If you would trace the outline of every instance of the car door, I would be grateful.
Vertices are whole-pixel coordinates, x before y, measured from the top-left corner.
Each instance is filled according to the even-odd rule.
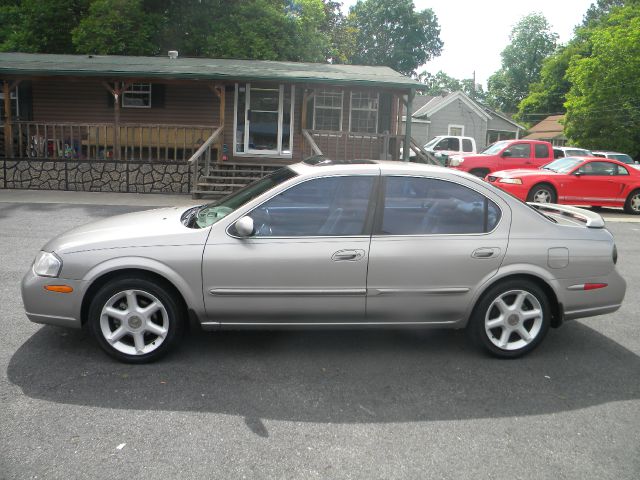
[[[619,204],[624,201],[623,193],[628,180],[628,171],[623,167],[613,162],[601,161],[591,161],[582,165],[570,174],[571,179],[559,190],[560,199],[565,202],[586,205],[591,205],[592,203]]]
[[[510,220],[510,211],[506,203],[489,191],[479,192],[482,188],[462,178],[459,183],[439,178],[391,175],[382,177],[382,188],[384,198],[376,216],[376,223],[371,243],[367,291],[367,320],[378,322],[413,322],[443,324],[455,323],[463,318],[479,286],[495,274],[502,262],[507,248]]]
[[[374,185],[379,175],[379,169],[373,167],[369,174],[332,176],[303,181],[276,195],[245,214],[253,219],[254,233],[247,237],[241,237],[232,222],[223,230],[211,231],[203,256],[203,280],[205,305],[209,322],[225,324],[279,324],[352,322],[362,321],[365,312],[366,276],[372,217],[369,206]]]
[[[513,143],[503,151],[501,155],[501,164],[500,169],[503,170],[520,168],[535,167],[532,158],[531,145],[528,143]]]

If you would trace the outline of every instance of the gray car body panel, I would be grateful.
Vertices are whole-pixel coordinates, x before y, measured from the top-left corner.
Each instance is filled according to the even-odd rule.
[[[88,288],[101,276],[127,268],[151,272],[172,283],[205,328],[346,325],[412,325],[464,327],[483,292],[497,281],[517,274],[537,277],[553,290],[568,319],[613,312],[620,306],[627,286],[612,262],[613,238],[605,228],[588,228],[578,221],[551,214],[557,224],[511,196],[468,174],[439,167],[393,162],[320,166],[297,164],[289,167],[299,174],[237,209],[207,229],[191,229],[179,221],[186,208],[167,208],[117,216],[78,227],[48,242],[42,250],[55,252],[64,262],[59,278],[39,277],[31,269],[22,280],[22,293],[27,316],[34,322],[76,327],[81,326],[81,307]],[[503,215],[495,229],[487,234],[441,235],[239,238],[230,232],[232,224],[269,199],[296,184],[315,178],[335,175],[398,176],[421,176],[453,181],[482,193],[498,205]],[[334,261],[334,254],[343,250],[358,251],[357,260],[346,262]],[[47,292],[44,285],[68,284],[75,290],[69,294]],[[607,283],[607,288],[586,291],[575,289],[583,283]],[[479,248],[495,250],[491,258],[472,258],[473,252]]]

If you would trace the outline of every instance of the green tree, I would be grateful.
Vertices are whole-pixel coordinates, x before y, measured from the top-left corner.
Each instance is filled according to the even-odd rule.
[[[557,53],[546,58],[543,63],[540,75],[540,80],[531,84],[529,94],[519,103],[517,118],[526,123],[536,123],[546,116],[551,114],[564,112],[564,103],[571,84],[566,77],[566,72],[572,57],[580,54],[585,47],[585,43],[573,42],[568,45],[559,49]]]
[[[354,64],[377,65],[385,65],[407,75],[415,74],[417,67],[441,53],[443,43],[440,38],[440,29],[436,15],[431,9],[416,11],[412,0],[360,0],[349,10],[348,21],[354,32],[354,49],[349,60]]]
[[[640,155],[640,6],[631,6],[613,10],[598,26],[590,31],[591,55],[583,57],[576,56],[571,60],[566,76],[571,84],[566,103],[565,133],[572,141],[581,146],[589,148],[603,148],[620,150],[635,156]]]
[[[493,105],[507,112],[515,112],[519,104],[529,92],[529,86],[539,78],[543,60],[556,49],[557,34],[552,32],[549,23],[541,13],[533,13],[522,18],[513,28],[510,35],[510,44],[501,52],[502,62],[501,68],[488,79],[488,94]]]
[[[151,40],[157,24],[157,19],[143,10],[141,0],[93,0],[88,13],[72,32],[73,42],[78,53],[91,53],[109,55],[151,55],[159,53],[157,47]]]
[[[59,53],[74,53],[74,47],[72,41],[72,30],[80,21],[88,7],[89,0],[49,0],[45,1],[37,0],[24,0],[20,1],[5,1],[0,7],[0,50],[9,51]]]

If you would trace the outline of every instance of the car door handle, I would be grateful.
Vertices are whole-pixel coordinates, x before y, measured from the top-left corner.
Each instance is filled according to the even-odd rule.
[[[485,248],[479,248],[473,251],[472,256],[474,258],[483,259],[492,258],[498,255],[501,249],[497,248],[487,247]]]
[[[336,252],[332,255],[332,261],[357,261],[364,257],[365,251],[357,249],[355,250],[340,250]]]

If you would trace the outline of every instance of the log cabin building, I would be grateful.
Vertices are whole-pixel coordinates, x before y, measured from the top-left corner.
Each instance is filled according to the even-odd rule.
[[[282,165],[297,162],[314,154],[336,159],[408,159],[410,149],[424,155],[411,138],[411,124],[402,125],[403,108],[410,111],[413,97],[420,84],[386,67],[199,58],[178,58],[175,51],[167,57],[149,57],[0,53],[0,76],[2,108],[0,127],[0,188],[49,189],[127,192],[166,192],[221,195]]]

